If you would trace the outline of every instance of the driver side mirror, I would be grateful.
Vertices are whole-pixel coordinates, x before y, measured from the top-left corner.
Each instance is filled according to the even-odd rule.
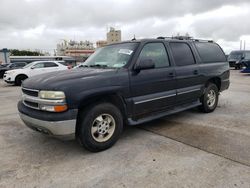
[[[155,68],[155,64],[152,59],[143,59],[139,61],[140,62],[136,64],[135,69],[137,71],[149,69],[151,69]]]

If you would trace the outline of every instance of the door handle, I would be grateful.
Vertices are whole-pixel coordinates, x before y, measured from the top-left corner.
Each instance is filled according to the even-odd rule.
[[[195,75],[199,74],[198,73],[198,70],[194,70],[193,73]]]
[[[168,74],[168,77],[174,77],[175,76],[173,72],[172,72]]]

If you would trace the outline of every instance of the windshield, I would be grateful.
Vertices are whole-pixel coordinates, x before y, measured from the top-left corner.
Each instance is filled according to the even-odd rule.
[[[234,59],[238,60],[242,58],[241,57],[243,56],[243,53],[241,52],[231,52],[228,58],[229,59]]]
[[[22,68],[27,68],[32,66],[34,63],[28,63],[27,65]]]
[[[130,59],[138,43],[124,43],[122,44],[116,44],[97,49],[95,53],[88,58],[85,62],[82,67],[88,67],[107,68],[120,68],[126,65]]]

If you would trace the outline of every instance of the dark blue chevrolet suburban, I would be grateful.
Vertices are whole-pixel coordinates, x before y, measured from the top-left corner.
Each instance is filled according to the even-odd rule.
[[[22,120],[30,128],[45,134],[63,138],[75,138],[87,149],[94,152],[105,150],[110,147],[118,140],[124,125],[136,125],[192,108],[197,107],[202,111],[208,113],[214,111],[217,105],[220,92],[229,88],[229,66],[224,53],[218,44],[211,41],[177,38],[166,38],[160,37],[156,39],[135,40],[113,44],[100,48],[78,69],[46,74],[27,79],[22,83],[22,99],[18,104],[18,109]]]

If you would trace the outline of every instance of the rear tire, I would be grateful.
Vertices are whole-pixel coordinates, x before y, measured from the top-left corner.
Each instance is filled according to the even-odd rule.
[[[84,148],[92,152],[97,152],[105,150],[113,146],[119,138],[122,132],[123,128],[123,119],[122,115],[120,111],[117,107],[110,103],[99,103],[91,106],[87,108],[78,115],[80,115],[77,133],[77,139]]]
[[[219,95],[218,87],[214,84],[213,83],[209,83],[207,87],[205,88],[205,92],[203,96],[200,99],[200,100],[202,104],[199,108],[202,112],[208,113],[213,112],[216,108],[218,103]]]
[[[18,75],[15,79],[15,84],[16,86],[20,86],[24,80],[28,78],[26,75]]]

